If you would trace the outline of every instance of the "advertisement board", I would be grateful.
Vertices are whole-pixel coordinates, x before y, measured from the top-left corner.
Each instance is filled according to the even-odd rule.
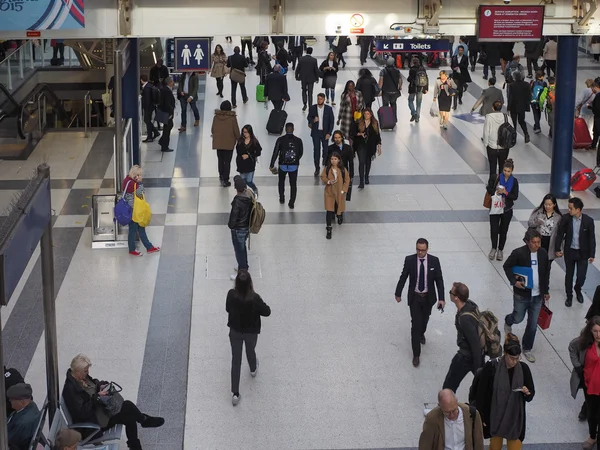
[[[478,12],[478,40],[483,42],[488,41],[494,41],[499,42],[506,41],[510,42],[519,41],[536,41],[542,39],[542,34],[544,18],[544,6],[533,5],[521,6],[516,6],[510,5],[502,6],[496,5],[492,6],[486,5],[480,5]]]
[[[376,40],[376,52],[390,52],[394,53],[409,52],[416,52],[420,53],[425,52],[445,52],[449,51],[450,45],[448,39],[442,39],[438,40],[432,39],[423,39],[419,40],[411,39],[397,39],[393,40]]]
[[[0,0],[0,30],[6,31],[49,30],[85,28],[84,11],[84,0]]]

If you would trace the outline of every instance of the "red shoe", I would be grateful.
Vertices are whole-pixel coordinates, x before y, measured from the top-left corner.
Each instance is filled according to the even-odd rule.
[[[139,257],[143,256],[143,253],[142,253],[137,250],[133,251],[128,253],[130,254],[130,255]]]
[[[147,253],[150,254],[160,252],[160,247],[155,247],[154,245],[151,249],[147,250]]]

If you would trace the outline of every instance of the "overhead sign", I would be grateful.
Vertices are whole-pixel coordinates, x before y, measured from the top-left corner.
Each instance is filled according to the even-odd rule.
[[[478,12],[478,40],[483,42],[488,41],[494,41],[498,42],[505,41],[511,42],[518,41],[537,41],[542,38],[542,34],[544,18],[544,6],[533,5],[529,6],[514,6],[510,5],[506,6],[497,6],[480,5]]]
[[[210,38],[175,38],[175,69],[177,72],[194,71],[205,71],[211,69],[211,59]]]
[[[364,17],[360,14],[353,14],[350,19],[350,26],[353,28],[359,28],[363,26],[364,24]]]
[[[376,40],[376,51],[381,52],[390,52],[394,53],[403,52],[445,52],[449,51],[449,40],[445,39],[438,40],[430,39],[419,40],[409,39],[398,39],[394,40]]]
[[[83,28],[85,27],[84,13],[84,0],[0,0],[0,28],[5,31],[48,30]]]

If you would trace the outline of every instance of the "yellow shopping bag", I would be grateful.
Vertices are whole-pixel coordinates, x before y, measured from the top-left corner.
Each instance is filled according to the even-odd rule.
[[[141,198],[136,195],[137,189],[137,184],[135,184],[134,189],[134,204],[133,208],[132,221],[137,223],[140,227],[147,227],[150,223],[152,215],[150,206],[143,195]]]

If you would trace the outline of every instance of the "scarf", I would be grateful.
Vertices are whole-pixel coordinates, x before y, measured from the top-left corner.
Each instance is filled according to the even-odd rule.
[[[513,392],[513,389],[522,388],[524,384],[524,379],[522,367],[520,362],[515,366],[511,386],[505,358],[501,357],[497,365],[493,385],[492,400],[490,414],[490,433],[492,437],[496,436],[505,438],[508,440],[515,440],[520,438],[523,429],[525,409],[522,396],[522,392]]]
[[[511,175],[508,179],[508,180],[505,179],[503,174],[501,174],[499,179],[499,183],[505,187],[507,193],[510,193],[513,187],[514,183],[514,178],[512,174]]]

